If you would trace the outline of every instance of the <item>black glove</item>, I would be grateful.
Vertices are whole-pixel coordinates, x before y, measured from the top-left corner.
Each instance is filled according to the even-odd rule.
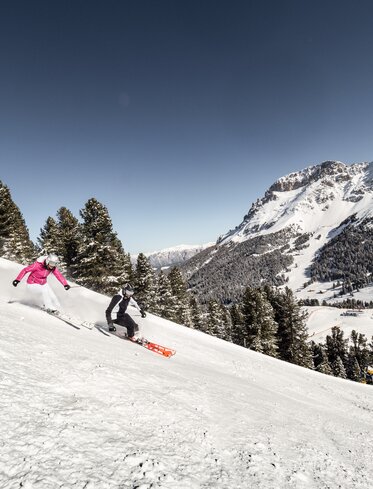
[[[14,280],[12,283],[14,287],[18,287],[16,286],[21,282],[18,280]]]
[[[144,310],[140,310],[141,317],[144,318],[146,317],[146,314]]]
[[[70,289],[70,285],[66,284],[68,285],[65,285],[64,287],[66,291]]]

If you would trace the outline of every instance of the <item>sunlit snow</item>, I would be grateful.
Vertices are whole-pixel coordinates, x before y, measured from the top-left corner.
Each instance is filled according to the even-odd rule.
[[[351,488],[368,489],[372,487],[373,405],[373,387],[331,377],[264,356],[148,314],[143,320],[135,310],[131,312],[146,337],[177,350],[176,356],[168,359],[113,336],[107,337],[95,329],[75,329],[42,311],[25,304],[24,282],[14,289],[11,283],[20,267],[0,259],[0,390],[0,489],[38,489],[71,488],[88,489],[213,488],[226,489]],[[110,299],[80,287],[72,288],[67,292],[51,277],[50,282],[67,314],[104,325],[104,311]]]

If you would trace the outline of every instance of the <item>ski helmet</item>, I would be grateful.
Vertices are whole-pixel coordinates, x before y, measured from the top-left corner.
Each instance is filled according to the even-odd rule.
[[[123,295],[130,297],[134,294],[134,290],[130,283],[128,283],[124,285],[122,289]]]
[[[46,265],[52,267],[56,267],[59,261],[58,257],[56,254],[52,253],[49,253],[45,260]]]

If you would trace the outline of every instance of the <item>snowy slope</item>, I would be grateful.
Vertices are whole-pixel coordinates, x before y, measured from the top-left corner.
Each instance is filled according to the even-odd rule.
[[[144,320],[133,313],[145,336],[177,349],[177,355],[168,360],[133,344],[86,329],[77,330],[37,309],[12,300],[22,300],[24,284],[15,289],[10,284],[20,266],[0,259],[0,441],[0,489],[26,488],[133,489],[167,488],[178,489],[211,488],[227,489],[270,488],[350,488],[369,489],[373,478],[373,470],[371,462],[373,399],[372,387],[330,377],[272,359],[150,315]],[[66,312],[102,324],[108,298],[81,288],[72,288],[67,292],[57,283],[50,280]]]
[[[331,330],[333,326],[338,326],[344,333],[344,338],[349,338],[353,330],[365,335],[369,342],[373,336],[373,311],[370,309],[359,311],[351,311],[354,315],[346,315],[346,310],[333,307],[317,307],[307,307],[309,315],[307,321],[307,325],[310,338],[316,342],[325,342],[326,335],[331,335]]]

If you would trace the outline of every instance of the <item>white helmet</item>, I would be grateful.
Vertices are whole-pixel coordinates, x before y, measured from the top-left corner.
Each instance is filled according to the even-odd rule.
[[[57,255],[53,253],[51,253],[46,257],[45,262],[47,266],[55,267],[58,265],[59,259]]]
[[[134,290],[130,283],[126,283],[122,288],[122,292],[124,296],[130,297],[134,294]]]

